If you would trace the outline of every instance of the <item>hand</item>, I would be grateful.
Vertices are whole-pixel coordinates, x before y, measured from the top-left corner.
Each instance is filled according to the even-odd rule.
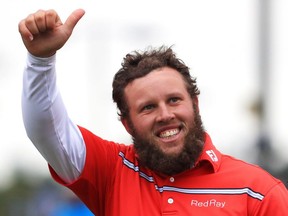
[[[81,9],[77,9],[68,17],[64,24],[62,22],[60,18],[55,10],[39,10],[35,13],[31,14],[25,19],[19,22],[18,29],[21,35],[24,44],[29,53],[35,56],[40,57],[48,57],[53,55],[64,45],[71,35],[74,28],[78,22],[82,17],[85,13],[85,11]]]

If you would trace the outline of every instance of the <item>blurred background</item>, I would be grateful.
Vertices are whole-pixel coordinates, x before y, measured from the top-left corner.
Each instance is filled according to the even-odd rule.
[[[288,100],[286,95],[288,91],[288,24],[288,1],[282,0],[180,0],[176,1],[162,0],[148,0],[144,1],[120,0],[94,1],[90,0],[11,0],[2,5],[0,16],[1,31],[0,50],[0,128],[1,133],[0,170],[0,215],[7,216],[36,216],[92,215],[72,193],[51,180],[46,163],[26,136],[22,121],[21,106],[22,73],[26,58],[26,52],[18,32],[18,22],[29,14],[39,9],[54,9],[58,11],[63,22],[74,9],[83,8],[87,12],[76,27],[70,40],[57,54],[58,85],[60,89],[69,113],[76,123],[85,127],[106,139],[130,144],[130,138],[118,120],[116,112],[111,96],[113,76],[118,69],[124,56],[134,50],[143,50],[149,46],[174,45],[175,52],[191,69],[191,74],[197,78],[200,91],[200,110],[204,124],[214,143],[222,152],[259,165],[287,184],[288,176],[288,136],[287,132],[288,112]]]

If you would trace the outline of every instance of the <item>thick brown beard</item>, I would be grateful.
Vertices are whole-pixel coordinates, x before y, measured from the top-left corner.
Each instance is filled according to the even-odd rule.
[[[158,146],[146,139],[136,132],[135,128],[131,122],[129,122],[130,126],[132,130],[132,137],[135,149],[138,156],[139,163],[144,166],[156,172],[168,175],[174,175],[182,172],[188,169],[192,168],[202,152],[204,144],[205,138],[204,133],[205,133],[202,122],[200,114],[194,109],[195,119],[194,117],[193,127],[189,129],[188,134],[185,139],[184,144],[183,151],[176,155],[168,155],[164,153]]]

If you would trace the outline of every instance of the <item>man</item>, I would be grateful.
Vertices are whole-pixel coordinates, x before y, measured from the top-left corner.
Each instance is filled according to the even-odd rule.
[[[69,188],[98,216],[187,215],[267,215],[282,216],[288,212],[288,193],[283,183],[258,167],[222,154],[213,146],[211,138],[203,128],[199,112],[198,101],[199,92],[195,79],[190,77],[188,67],[173,53],[172,49],[166,47],[128,54],[124,59],[121,69],[116,73],[113,83],[113,99],[117,105],[121,121],[133,140],[133,145],[126,145],[104,140],[82,127],[77,125],[69,118],[56,85],[55,62],[55,54],[67,41],[77,23],[85,13],[79,8],[73,12],[63,24],[55,10],[40,10],[30,15],[19,23],[19,32],[28,51],[27,65],[24,71],[22,105],[24,122],[28,136],[49,164],[50,171],[56,181]]]

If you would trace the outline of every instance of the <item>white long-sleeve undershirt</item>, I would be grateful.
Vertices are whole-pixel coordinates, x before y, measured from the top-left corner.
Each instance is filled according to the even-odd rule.
[[[22,102],[22,112],[25,129],[28,136],[38,150],[55,171],[66,183],[70,183],[79,177],[83,169],[86,155],[86,148],[80,131],[76,124],[72,122],[68,115],[60,94],[57,88],[56,81],[56,71],[55,69],[56,55],[48,58],[38,58],[28,53],[27,62],[24,72],[23,79]]]

